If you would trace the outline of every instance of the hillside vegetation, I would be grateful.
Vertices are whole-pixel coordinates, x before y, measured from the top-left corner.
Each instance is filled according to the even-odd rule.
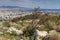
[[[40,31],[45,31],[49,33],[52,29],[53,30],[57,31],[57,33],[60,33],[60,16],[59,15],[57,16],[50,15],[47,13],[48,14],[43,14],[43,16],[41,12],[37,12],[37,14],[35,11],[35,15],[33,12],[31,15],[27,15],[23,17],[14,18],[13,20],[4,21],[0,21],[0,40],[34,40],[34,33],[36,30],[36,29]],[[56,40],[58,40],[56,39],[60,40],[60,39],[58,39],[60,37],[56,38],[54,38],[54,35],[51,35],[52,39],[53,40],[53,39]],[[57,36],[56,35],[56,37],[57,37]]]

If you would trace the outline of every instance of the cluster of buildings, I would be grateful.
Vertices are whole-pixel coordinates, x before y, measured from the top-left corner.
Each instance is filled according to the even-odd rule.
[[[30,15],[31,13],[32,12],[27,12],[17,11],[13,12],[15,11],[9,11],[3,10],[1,11],[0,9],[0,20],[3,20],[1,21],[6,20],[10,20],[16,17],[22,17],[20,16]]]
[[[16,17],[19,17],[32,14],[32,12],[24,11],[19,10],[15,9],[0,9],[0,20],[10,20]],[[41,11],[43,16],[43,14],[46,14],[56,16],[60,15],[60,12],[52,11],[54,12],[50,11]]]

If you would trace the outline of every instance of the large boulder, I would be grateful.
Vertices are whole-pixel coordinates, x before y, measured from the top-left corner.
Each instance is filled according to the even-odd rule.
[[[59,31],[60,33],[60,25],[57,25],[53,26],[53,29]]]
[[[45,31],[42,31],[36,30],[34,34],[35,39],[39,40],[43,40],[41,39],[49,34]]]
[[[50,32],[49,30],[49,34],[51,38],[51,40],[60,40],[60,33],[55,30],[51,30]]]

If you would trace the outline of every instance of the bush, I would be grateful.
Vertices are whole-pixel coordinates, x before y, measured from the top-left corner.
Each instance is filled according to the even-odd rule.
[[[25,27],[27,28],[23,31],[25,36],[32,36],[34,34],[35,30],[35,28],[30,27],[32,26],[27,26],[29,27]]]
[[[44,26],[45,26],[45,30],[48,31],[53,29],[52,25],[49,23],[45,23]]]
[[[9,21],[4,21],[3,24],[4,27],[10,27],[10,25]]]

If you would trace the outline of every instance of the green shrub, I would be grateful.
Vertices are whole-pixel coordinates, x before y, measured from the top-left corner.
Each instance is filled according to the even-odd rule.
[[[32,36],[34,34],[35,30],[36,29],[31,26],[27,26],[29,27],[25,27],[27,28],[23,31],[25,36]]]
[[[4,27],[10,27],[10,25],[9,21],[4,21],[3,24]]]
[[[53,29],[53,26],[49,23],[45,23],[44,25],[46,30],[48,31]]]

